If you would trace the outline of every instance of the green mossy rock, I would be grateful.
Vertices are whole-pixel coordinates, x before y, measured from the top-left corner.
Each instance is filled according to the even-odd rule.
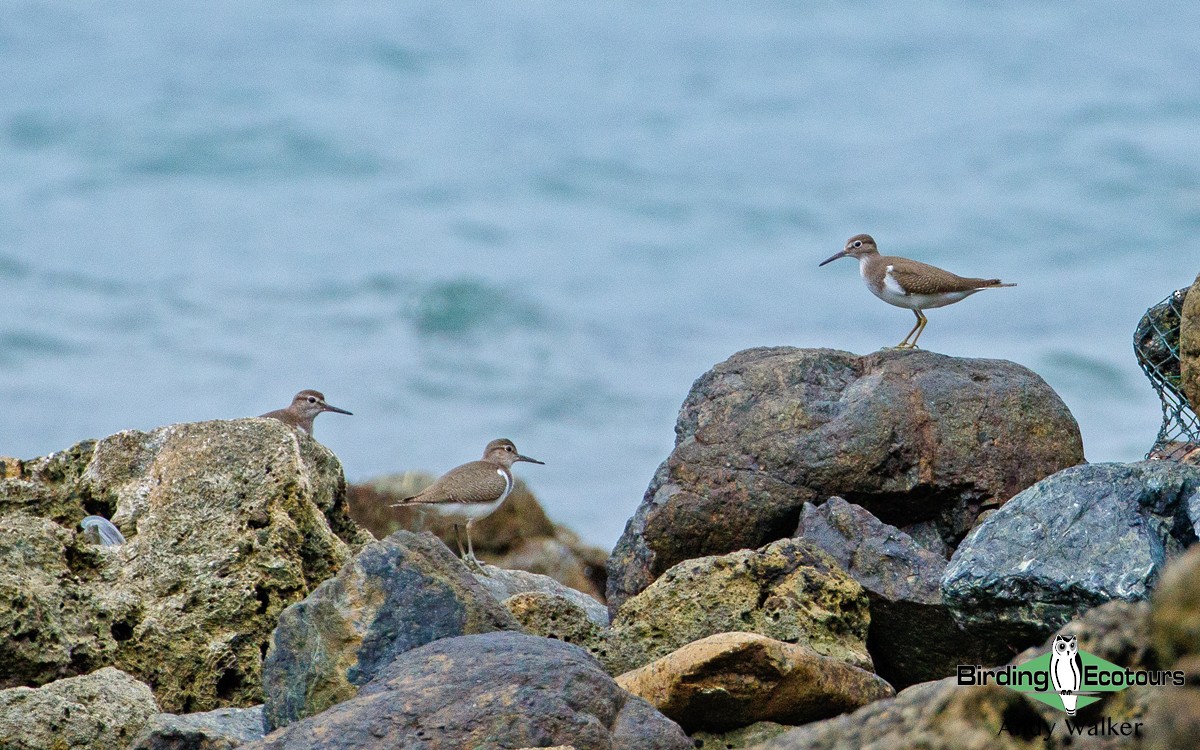
[[[786,725],[764,721],[726,732],[719,733],[699,731],[690,735],[697,750],[745,750],[752,748],[785,732],[792,728]]]
[[[150,432],[124,432],[25,463],[0,481],[0,665],[0,687],[32,686],[114,665],[150,685],[163,709],[180,713],[261,703],[261,662],[280,611],[336,572],[366,538],[345,512],[345,482],[336,456],[309,437],[274,420],[245,419],[164,426]],[[129,541],[118,547],[93,546],[78,528],[79,520],[91,513],[110,518]]]
[[[503,603],[527,634],[558,640],[580,646],[600,662],[609,674],[614,674],[618,665],[609,663],[607,630],[590,618],[584,609],[568,599],[552,594],[537,592],[524,592],[505,599]]]
[[[122,671],[112,668],[105,668],[88,675],[59,680],[38,688],[12,688],[0,691],[0,748],[7,750],[112,750],[126,747],[159,710],[150,688]]]
[[[863,589],[828,554],[803,540],[783,539],[760,549],[689,560],[670,569],[640,594],[626,602],[610,625],[607,662],[621,672],[633,670],[700,638],[727,632],[751,632],[789,643],[802,643],[819,653],[870,670],[873,666],[865,644],[869,622],[868,599]]]

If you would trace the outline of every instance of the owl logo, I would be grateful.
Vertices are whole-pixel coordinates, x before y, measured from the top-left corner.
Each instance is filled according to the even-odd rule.
[[[1059,695],[1068,716],[1075,716],[1078,694],[1082,681],[1082,668],[1078,650],[1077,640],[1075,636],[1057,635],[1054,640],[1049,668],[1050,677],[1055,690]]]

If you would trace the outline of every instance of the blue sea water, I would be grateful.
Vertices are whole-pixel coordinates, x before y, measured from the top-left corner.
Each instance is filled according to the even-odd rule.
[[[896,343],[914,320],[868,295],[851,260],[816,268],[854,233],[872,232],[885,252],[1020,284],[931,312],[924,347],[957,356],[1008,358],[1033,368],[1058,390],[1080,422],[1089,460],[1135,460],[1150,447],[1160,420],[1159,404],[1131,355],[1131,335],[1141,314],[1200,270],[1200,3],[1181,2],[692,2],[207,2],[0,2],[0,454],[33,457],[123,429],[255,414],[285,405],[296,390],[316,387],[355,416],[322,415],[315,433],[342,458],[351,481],[414,467],[437,472],[478,456],[487,440],[504,435],[547,464],[519,469],[554,516],[601,546],[613,543],[672,444],[674,416],[693,379],[737,350],[758,345],[825,346],[865,352]]]

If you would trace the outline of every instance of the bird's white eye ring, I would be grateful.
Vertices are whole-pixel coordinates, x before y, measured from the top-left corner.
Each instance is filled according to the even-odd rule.
[[[316,398],[311,396],[307,399],[309,403],[316,403]]]
[[[861,241],[856,241],[852,244],[854,248],[859,248],[863,245]]]

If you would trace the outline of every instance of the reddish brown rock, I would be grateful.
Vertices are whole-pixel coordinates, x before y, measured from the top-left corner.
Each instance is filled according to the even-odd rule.
[[[872,673],[818,653],[804,646],[789,644],[752,633],[721,633],[689,644],[645,666],[617,677],[617,683],[624,689],[643,698],[690,733],[696,730],[723,731],[765,720],[797,725],[851,711],[874,701],[895,695],[890,685]]]
[[[675,448],[657,473],[609,561],[608,599],[613,611],[673,565],[691,558],[757,547],[792,533],[804,502],[819,503],[835,495],[862,506],[887,523],[902,528],[910,524],[934,521],[942,539],[957,544],[983,508],[1000,504],[1042,478],[1084,459],[1077,423],[1056,393],[1034,372],[1008,361],[955,358],[924,351],[884,351],[864,356],[834,350],[781,348],[746,349],[697,379],[678,416]]]

